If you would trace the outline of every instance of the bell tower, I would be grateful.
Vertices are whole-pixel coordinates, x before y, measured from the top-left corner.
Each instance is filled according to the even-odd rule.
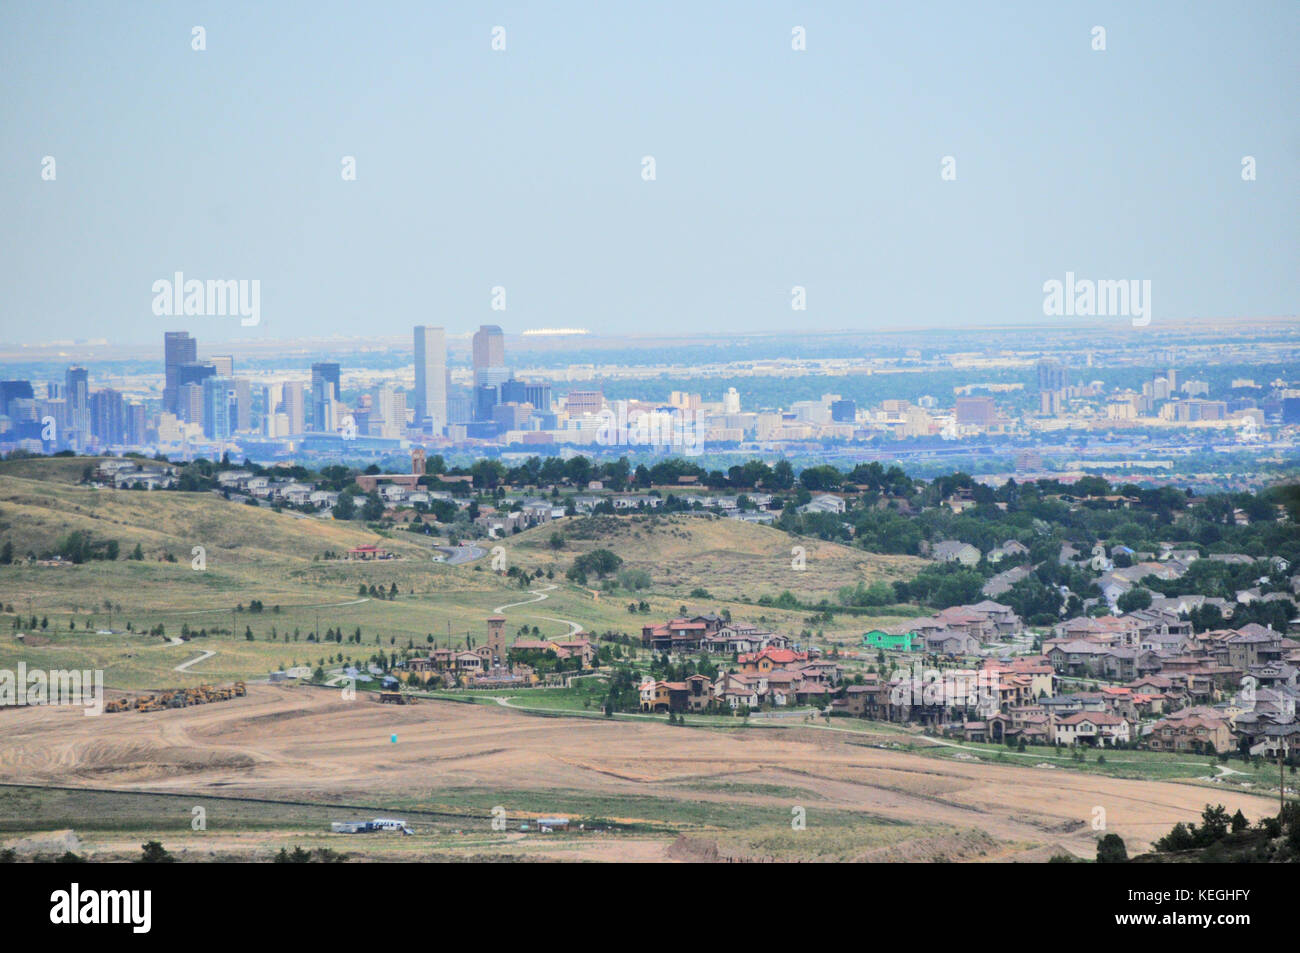
[[[487,643],[491,651],[494,665],[504,667],[507,663],[507,649],[505,643],[504,627],[506,622],[505,616],[493,615],[487,619],[488,630]]]

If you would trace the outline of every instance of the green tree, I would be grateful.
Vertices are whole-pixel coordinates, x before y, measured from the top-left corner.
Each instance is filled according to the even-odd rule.
[[[159,841],[150,841],[142,845],[142,854],[139,863],[170,863],[176,860],[163,846]]]
[[[1152,593],[1147,589],[1138,587],[1130,590],[1120,595],[1116,604],[1120,611],[1126,613],[1149,608],[1152,602]]]
[[[1097,863],[1122,863],[1128,860],[1124,841],[1117,834],[1105,834],[1098,842],[1096,858]]]

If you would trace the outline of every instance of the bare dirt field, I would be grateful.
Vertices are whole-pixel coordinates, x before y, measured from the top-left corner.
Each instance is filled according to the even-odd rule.
[[[29,708],[0,715],[0,781],[10,783],[300,801],[460,814],[454,834],[488,834],[488,841],[396,839],[392,850],[438,849],[558,859],[707,860],[711,859],[1042,860],[1063,850],[1090,857],[1095,852],[1097,808],[1135,854],[1179,821],[1195,820],[1209,799],[1253,820],[1276,809],[1268,798],[1171,782],[1123,780],[1057,770],[946,761],[865,746],[861,735],[808,728],[727,731],[594,719],[532,717],[506,708],[426,700],[411,706],[384,706],[364,696],[345,702],[335,691],[251,685],[248,698],[151,714],[127,713],[87,717],[76,709]],[[489,821],[493,806],[504,806],[512,820],[554,812],[635,825],[630,831],[586,838],[494,835]],[[789,818],[796,807],[806,811],[807,830],[792,832]],[[206,847],[234,851],[241,837],[229,833]],[[108,857],[120,846],[110,837],[100,845]]]

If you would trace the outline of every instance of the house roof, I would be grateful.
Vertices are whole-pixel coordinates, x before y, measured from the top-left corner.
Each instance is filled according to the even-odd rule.
[[[1103,712],[1080,712],[1058,719],[1057,725],[1077,725],[1083,723],[1090,723],[1100,726],[1117,726],[1121,724],[1127,724],[1127,720],[1119,716]]]

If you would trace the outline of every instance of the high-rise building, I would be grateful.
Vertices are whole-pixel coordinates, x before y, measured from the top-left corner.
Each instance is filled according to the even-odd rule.
[[[830,407],[830,418],[833,423],[854,423],[856,416],[856,402],[851,399],[839,399],[831,402]]]
[[[34,400],[34,390],[29,380],[8,380],[0,382],[0,414],[10,414],[9,407],[12,400],[19,399]]]
[[[179,382],[177,378],[179,366],[197,361],[197,342],[188,332],[180,331],[164,332],[165,383],[163,397],[163,409],[176,414]]]
[[[224,440],[233,436],[236,413],[234,408],[235,396],[234,381],[230,378],[213,376],[205,379],[202,386],[203,400],[203,430],[206,437],[215,440]]]
[[[318,432],[332,432],[335,428],[334,397],[334,385],[328,380],[322,377],[313,379],[311,387],[311,429]]]
[[[390,385],[384,385],[379,390],[377,399],[380,436],[386,438],[399,438],[404,435],[406,427],[406,406],[405,393],[397,390]]]
[[[1052,359],[1042,359],[1036,364],[1039,391],[1060,391],[1066,387],[1066,369],[1059,361]]]
[[[91,434],[91,414],[88,372],[84,367],[75,366],[68,368],[65,377],[65,394],[68,416],[67,427],[69,439],[83,442]]]
[[[134,402],[126,405],[124,411],[125,442],[129,445],[136,446],[144,445],[147,441],[147,425],[145,408],[142,403]]]
[[[177,400],[178,412],[177,416],[187,423],[202,425],[204,417],[204,392],[202,384],[194,383],[186,383],[178,386],[178,395]]]
[[[441,434],[447,422],[446,403],[447,391],[446,338],[444,327],[416,326],[414,330],[415,412],[415,425],[421,429],[429,428],[433,434]]]
[[[283,405],[283,411],[287,419],[289,434],[298,435],[304,432],[305,422],[304,387],[302,382],[294,381],[284,383],[282,399]]]
[[[492,411],[500,399],[499,389],[497,385],[486,383],[480,383],[475,386],[473,404],[473,420],[482,421],[492,419]]]
[[[341,398],[340,375],[340,364],[336,362],[316,362],[311,365],[312,382],[313,390],[318,381],[323,380],[329,382],[332,386],[332,399],[337,401]]]
[[[225,377],[232,377],[234,368],[233,356],[227,355],[210,357],[207,362],[212,364],[216,370],[216,376]]]
[[[494,325],[482,325],[474,335],[472,341],[472,359],[474,374],[474,382],[476,386],[485,383],[500,384],[509,376],[507,371],[502,377],[501,372],[506,371],[505,364],[504,336],[501,327]]]
[[[249,432],[252,428],[252,389],[251,382],[245,378],[235,378],[232,385],[235,396],[236,416],[234,426],[237,432]]]
[[[110,388],[104,388],[91,395],[91,431],[102,446],[120,445],[124,443],[125,427],[123,398],[119,392]]]
[[[526,384],[524,395],[524,402],[531,404],[537,412],[549,412],[551,407],[551,384],[542,382],[535,382]]]

